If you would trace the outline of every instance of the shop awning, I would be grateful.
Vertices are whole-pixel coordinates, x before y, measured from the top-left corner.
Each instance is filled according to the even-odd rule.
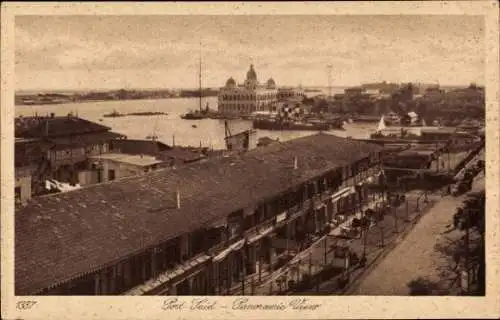
[[[354,187],[347,187],[337,192],[331,196],[332,203],[333,203],[341,198],[349,195],[356,192]]]
[[[247,243],[249,243],[250,244],[255,242],[269,234],[273,231],[274,227],[271,226],[261,231],[257,234],[252,236],[247,239]]]
[[[227,255],[233,251],[237,251],[241,249],[245,243],[245,239],[243,239],[233,244],[226,249],[224,250],[213,258],[213,261],[216,262],[220,261],[226,257]]]

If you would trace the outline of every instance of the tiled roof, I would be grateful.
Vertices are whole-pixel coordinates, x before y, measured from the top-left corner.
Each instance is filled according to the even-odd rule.
[[[148,140],[138,140],[126,139],[124,140],[118,140],[112,141],[111,146],[114,149],[119,149],[121,152],[131,154],[144,154],[155,155],[164,150],[169,150],[171,147],[163,143],[158,141]]]
[[[46,136],[51,137],[74,135],[98,132],[109,131],[111,128],[74,116],[64,116],[62,117],[23,117],[15,119],[16,137],[34,138],[38,138]]]
[[[65,148],[79,146],[86,146],[90,144],[94,144],[99,143],[112,141],[116,139],[121,139],[126,137],[124,135],[108,131],[103,132],[80,134],[71,136],[50,138],[46,139],[54,144],[58,148]]]
[[[63,282],[82,274],[101,268],[105,265],[142,251],[148,247],[224,218],[236,210],[248,207],[266,198],[277,195],[292,186],[308,180],[322,173],[366,156],[371,152],[381,151],[380,146],[337,137],[326,134],[319,134],[251,150],[237,158],[218,158],[173,170],[158,170],[140,177],[125,178],[117,181],[91,186],[70,192],[35,198],[27,206],[15,208],[15,277],[16,294],[28,294],[57,283]],[[181,209],[175,208],[176,190],[181,192]],[[293,169],[294,157],[297,157],[298,169]]]

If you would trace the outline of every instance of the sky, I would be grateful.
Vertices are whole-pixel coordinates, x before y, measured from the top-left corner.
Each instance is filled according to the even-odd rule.
[[[329,77],[326,66],[332,64],[331,81],[333,86],[348,86],[377,81],[439,83],[443,85],[463,85],[473,82],[484,84],[484,22],[481,16],[405,16],[401,15],[387,16],[308,15],[278,16],[233,15],[213,16],[202,15],[122,16],[17,16],[15,20],[15,62],[16,90],[50,89],[54,90],[140,88],[193,88],[198,86],[198,60],[202,51],[202,82],[204,87],[221,87],[230,76],[242,83],[250,64],[254,64],[260,82],[264,82],[272,76],[278,85],[327,86]]]

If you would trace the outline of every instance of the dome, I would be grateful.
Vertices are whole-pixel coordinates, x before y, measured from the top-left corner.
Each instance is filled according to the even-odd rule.
[[[250,69],[247,73],[247,80],[255,80],[255,81],[257,80],[257,76],[253,66],[253,64],[250,65]]]
[[[231,77],[226,81],[226,87],[234,87],[236,84],[235,80]]]
[[[267,82],[267,87],[272,88],[273,88],[277,85],[276,84],[273,78],[270,78]]]

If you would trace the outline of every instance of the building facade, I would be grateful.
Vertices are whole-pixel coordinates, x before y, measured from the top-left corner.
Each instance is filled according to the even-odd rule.
[[[237,157],[220,159],[167,172],[156,171],[125,183],[118,181],[105,185],[89,187],[61,195],[40,198],[31,205],[16,210],[16,294],[55,295],[225,295],[234,293],[234,287],[244,283],[249,276],[260,280],[262,274],[271,273],[283,263],[309,247],[319,235],[325,235],[334,227],[343,223],[381,199],[381,195],[367,187],[379,176],[381,147],[375,145],[325,134],[311,136],[252,150]],[[66,204],[75,204],[71,212],[59,212]],[[93,230],[85,237],[80,237],[84,229]],[[64,260],[58,258],[62,252],[66,252]],[[74,221],[73,216],[81,217]]]
[[[276,107],[278,100],[278,92],[275,81],[271,78],[264,84],[259,83],[254,67],[251,65],[243,84],[237,84],[233,78],[228,79],[225,86],[220,88],[218,98],[218,111],[225,114],[229,114],[248,115],[256,111],[271,111]]]

